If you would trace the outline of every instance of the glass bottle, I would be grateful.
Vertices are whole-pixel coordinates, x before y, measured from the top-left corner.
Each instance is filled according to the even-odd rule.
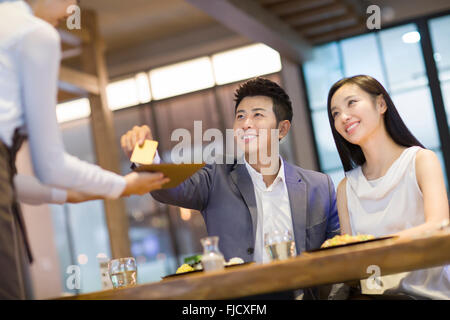
[[[206,272],[210,271],[214,271],[224,269],[225,260],[223,254],[219,251],[218,244],[219,239],[216,235],[212,237],[208,237],[200,239],[202,245],[204,249],[202,259],[203,270]]]

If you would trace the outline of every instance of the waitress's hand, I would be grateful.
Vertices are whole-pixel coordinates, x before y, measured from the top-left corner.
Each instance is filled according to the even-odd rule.
[[[139,126],[135,126],[121,137],[121,147],[125,154],[130,159],[136,144],[142,146],[146,139],[153,140],[153,136],[152,135],[151,130],[147,125]]]
[[[72,190],[67,190],[67,198],[66,202],[69,203],[79,203],[87,201],[94,200],[105,199],[105,197],[104,196],[94,195],[78,191]]]
[[[155,190],[161,189],[162,185],[170,181],[169,177],[166,179],[162,173],[154,173],[144,172],[136,173],[138,172],[133,172],[125,176],[126,186],[121,196],[128,196],[133,194],[138,195],[142,195]]]

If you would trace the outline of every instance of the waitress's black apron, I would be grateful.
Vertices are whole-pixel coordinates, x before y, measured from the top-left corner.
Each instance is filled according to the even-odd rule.
[[[17,129],[14,134],[13,144],[10,148],[0,141],[0,299],[26,299],[30,298],[30,291],[31,285],[28,266],[33,260],[22,213],[19,205],[16,201],[16,194],[14,189],[13,178],[16,173],[16,169],[15,162],[17,153],[20,148],[25,138]]]

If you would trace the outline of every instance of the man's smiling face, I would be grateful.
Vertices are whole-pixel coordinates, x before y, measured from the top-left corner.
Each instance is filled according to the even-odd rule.
[[[246,96],[239,104],[236,110],[233,129],[234,129],[237,141],[237,145],[244,151],[246,156],[250,154],[258,153],[262,146],[267,146],[267,149],[270,153],[271,137],[271,129],[278,129],[276,116],[273,110],[273,102],[270,97],[262,96]]]

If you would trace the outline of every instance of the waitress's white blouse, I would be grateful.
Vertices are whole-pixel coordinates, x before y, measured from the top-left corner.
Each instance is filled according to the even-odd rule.
[[[21,128],[28,132],[33,166],[36,175],[42,183],[60,188],[71,189],[116,199],[124,190],[126,183],[124,178],[114,173],[102,169],[98,166],[84,162],[75,157],[65,153],[61,135],[57,123],[55,110],[57,101],[57,85],[61,52],[59,34],[50,24],[34,16],[28,4],[23,1],[0,2],[0,141],[11,147],[13,134],[16,128]]]

